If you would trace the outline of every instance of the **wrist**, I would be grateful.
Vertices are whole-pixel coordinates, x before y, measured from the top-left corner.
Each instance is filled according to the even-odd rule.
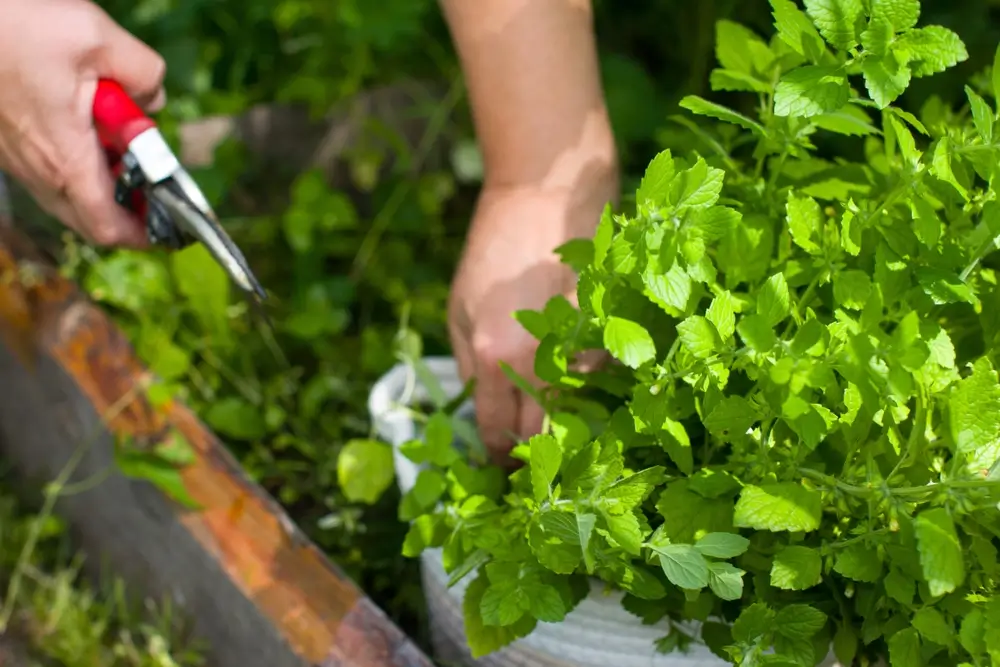
[[[617,148],[606,111],[603,107],[588,114],[573,142],[560,142],[558,149],[540,143],[530,155],[514,147],[521,143],[514,138],[504,144],[509,149],[486,157],[483,186],[484,193],[511,194],[517,193],[556,196],[590,192],[593,197],[617,201],[620,174]]]

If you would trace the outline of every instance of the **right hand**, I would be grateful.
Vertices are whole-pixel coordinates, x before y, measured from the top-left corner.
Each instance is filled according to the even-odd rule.
[[[163,58],[116,23],[91,0],[5,0],[0,21],[0,168],[22,183],[42,208],[92,242],[102,245],[145,246],[147,242],[144,224],[114,201],[114,182],[93,125],[92,107],[99,77],[116,80],[149,114],[159,110],[165,103],[163,84],[165,65]]]

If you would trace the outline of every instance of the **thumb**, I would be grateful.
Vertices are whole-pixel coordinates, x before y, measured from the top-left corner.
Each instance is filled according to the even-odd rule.
[[[96,55],[96,67],[99,76],[114,79],[147,113],[154,113],[164,106],[166,99],[163,83],[166,71],[166,64],[161,55],[117,24],[105,13],[105,17],[102,40],[102,47]]]

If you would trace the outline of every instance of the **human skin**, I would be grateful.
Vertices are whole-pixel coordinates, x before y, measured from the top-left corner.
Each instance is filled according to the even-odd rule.
[[[461,377],[477,380],[474,398],[480,434],[496,462],[510,464],[509,452],[517,438],[528,438],[542,429],[543,409],[509,381],[500,366],[501,360],[539,386],[533,371],[536,342],[511,315],[518,309],[541,309],[550,297],[561,294],[575,302],[575,275],[559,262],[554,249],[571,238],[592,237],[604,206],[618,197],[618,163],[600,79],[590,0],[440,0],[465,74],[473,119],[484,160],[484,181],[449,297],[449,330]]]
[[[0,24],[0,168],[24,185],[41,207],[92,242],[102,245],[142,246],[147,243],[143,224],[114,202],[114,184],[92,122],[92,105],[99,77],[115,79],[150,114],[163,107],[165,97],[162,84],[166,64],[158,54],[115,23],[103,10],[88,0],[3,0]]]

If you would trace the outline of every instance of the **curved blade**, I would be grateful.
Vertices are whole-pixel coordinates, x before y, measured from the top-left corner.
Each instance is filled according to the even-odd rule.
[[[169,179],[154,186],[151,193],[169,210],[177,224],[188,234],[202,242],[239,287],[245,291],[254,295],[260,300],[266,299],[267,294],[252,272],[244,256],[213,215],[206,213],[194,202],[189,199],[178,184],[173,183]]]

